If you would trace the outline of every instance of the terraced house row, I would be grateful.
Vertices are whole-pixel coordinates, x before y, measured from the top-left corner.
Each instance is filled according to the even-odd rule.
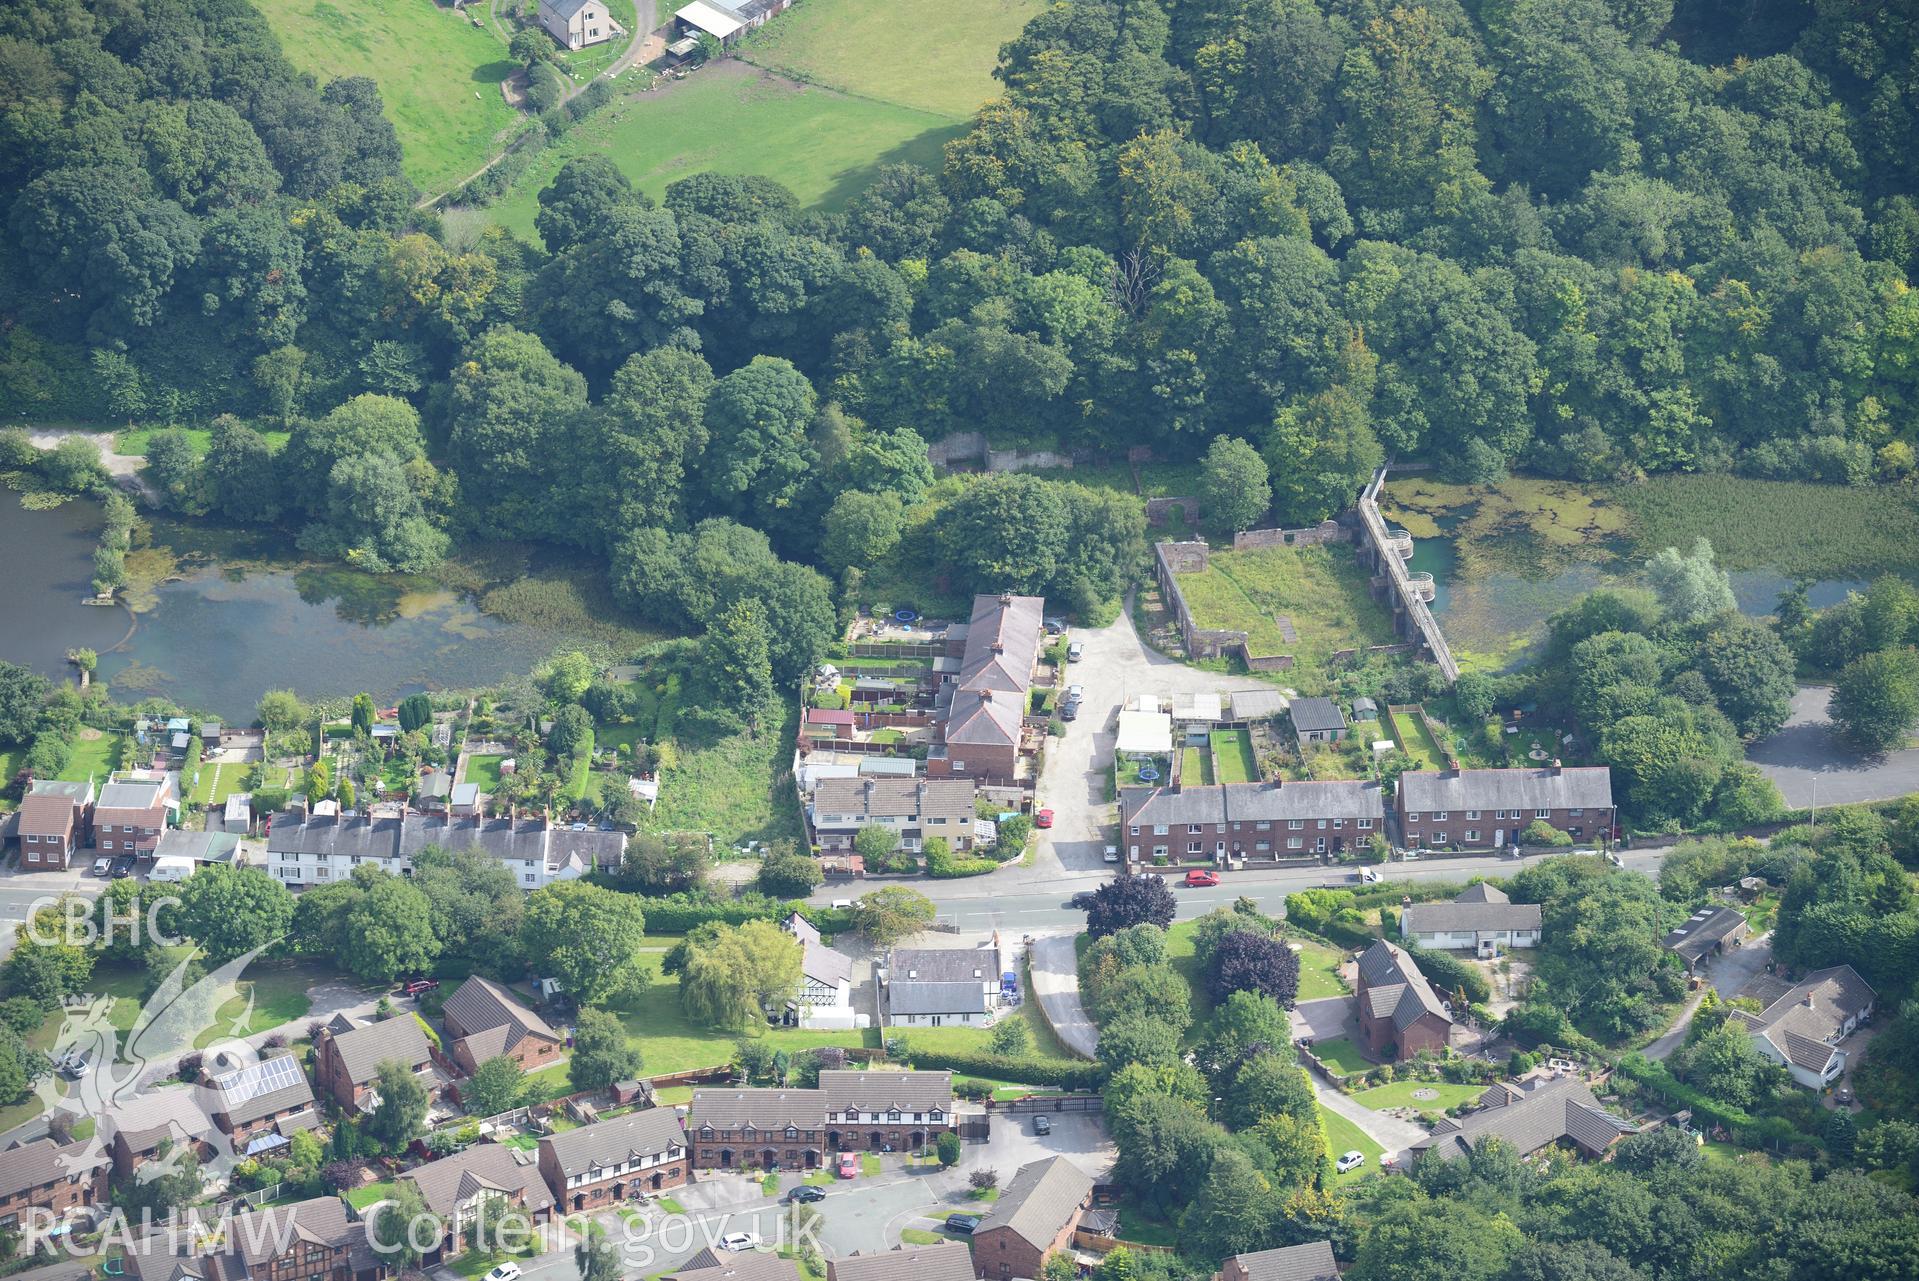
[[[950,1072],[822,1070],[817,1088],[704,1088],[695,1090],[686,1127],[697,1167],[708,1169],[815,1169],[825,1164],[828,1153],[844,1151],[916,1151],[932,1144],[940,1133],[958,1130]]]

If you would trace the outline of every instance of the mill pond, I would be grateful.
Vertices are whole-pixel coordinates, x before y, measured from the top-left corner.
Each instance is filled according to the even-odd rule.
[[[152,549],[133,553],[132,608],[88,606],[93,551],[101,524],[100,509],[92,502],[70,501],[48,511],[28,511],[6,493],[0,498],[0,654],[51,676],[70,675],[64,655],[78,646],[99,652],[98,674],[123,701],[161,694],[189,708],[249,721],[262,692],[291,686],[307,697],[334,697],[365,690],[384,703],[422,689],[480,686],[529,670],[570,637],[562,631],[503,620],[481,609],[475,595],[423,578],[372,575],[290,559],[284,549],[200,526],[155,521]]]

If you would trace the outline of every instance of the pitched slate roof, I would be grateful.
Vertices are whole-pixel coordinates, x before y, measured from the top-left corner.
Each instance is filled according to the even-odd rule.
[[[415,1015],[402,1014],[387,1020],[366,1025],[337,1035],[334,1039],[336,1048],[353,1084],[364,1085],[373,1081],[383,1063],[398,1060],[412,1067],[431,1060],[429,1040]]]
[[[290,811],[275,815],[268,841],[268,852],[387,860],[414,856],[429,845],[453,850],[470,849],[505,860],[533,860],[551,871],[576,863],[584,868],[618,866],[626,837],[620,831],[575,831],[568,827],[509,819],[450,818],[409,813],[403,817],[356,815],[312,814]]]
[[[1376,781],[1332,780],[1278,783],[1254,783],[1121,789],[1121,802],[1125,825],[1182,827],[1189,824],[1257,823],[1328,818],[1383,819],[1384,812],[1383,790]]]
[[[983,1014],[986,1009],[986,994],[978,981],[892,981],[886,987],[888,1011],[894,1015]]]
[[[1019,741],[1025,702],[1025,693],[961,690],[954,694],[948,709],[943,736],[946,742],[964,745],[1016,745]]]
[[[221,1260],[222,1275],[241,1275],[229,1265],[236,1259],[247,1273],[263,1273],[269,1262],[289,1252],[299,1241],[336,1249],[349,1249],[357,1260],[363,1250],[370,1259],[371,1250],[363,1228],[350,1220],[346,1203],[338,1196],[323,1196],[287,1205],[271,1207],[232,1218],[226,1224],[227,1257]]]
[[[1663,946],[1691,962],[1696,962],[1727,938],[1749,928],[1743,914],[1729,907],[1706,907],[1696,912],[1662,939]]]
[[[586,1175],[641,1157],[656,1156],[686,1144],[685,1133],[676,1108],[649,1108],[607,1121],[542,1138],[542,1145],[550,1146],[565,1176]]]
[[[815,788],[813,809],[816,816],[846,815],[858,818],[890,817],[921,821],[941,816],[956,830],[973,818],[976,789],[972,780],[960,779],[869,778],[823,778]]]
[[[1835,1051],[1833,1045],[1845,1035],[1845,1022],[1870,1007],[1876,996],[1875,990],[1847,964],[1811,973],[1757,1015],[1734,1011],[1756,1035],[1766,1038],[1791,1064],[1816,1072],[1823,1072]]]
[[[1605,766],[1548,768],[1469,769],[1458,771],[1410,771],[1400,776],[1398,796],[1401,810],[1411,813],[1464,810],[1605,809],[1613,807],[1609,768]]]
[[[135,1153],[150,1151],[162,1141],[200,1140],[217,1129],[207,1113],[202,1090],[195,1088],[163,1088],[146,1090],[111,1107],[101,1119],[101,1134],[117,1136]]]
[[[736,1252],[708,1249],[697,1255],[679,1270],[666,1274],[667,1281],[799,1281],[800,1275],[796,1261],[767,1251],[751,1250]]]
[[[1337,1281],[1339,1274],[1330,1243],[1324,1240],[1234,1256],[1235,1260],[1244,1268],[1249,1281]]]
[[[76,1142],[62,1146],[47,1138],[38,1138],[0,1152],[0,1199],[79,1176],[86,1179],[106,1159],[88,1142]]]
[[[996,950],[989,948],[911,949],[895,948],[891,955],[887,978],[892,981],[948,982],[997,983],[1000,976],[1000,959]]]
[[[824,1126],[825,1103],[821,1091],[816,1089],[786,1088],[711,1087],[694,1089],[687,1124],[689,1131],[709,1126],[716,1130],[732,1130],[750,1127],[757,1130],[782,1130],[788,1127],[817,1130]]]
[[[1009,691],[1025,695],[1041,648],[1044,625],[1044,599],[1036,596],[980,595],[975,597],[957,683],[961,689]]]
[[[973,1281],[974,1275],[971,1252],[967,1245],[957,1242],[947,1242],[935,1245],[899,1247],[890,1251],[828,1259],[828,1281]]]
[[[429,1211],[443,1219],[450,1218],[456,1209],[482,1193],[501,1193],[534,1212],[552,1207],[555,1200],[531,1153],[524,1153],[497,1143],[477,1144],[455,1155],[436,1160],[404,1173],[400,1179],[413,1182],[421,1193]]]
[[[1287,702],[1275,689],[1254,691],[1235,691],[1230,695],[1231,711],[1235,719],[1248,721],[1275,717],[1286,710]]]
[[[245,1124],[289,1109],[311,1106],[314,1102],[313,1091],[298,1061],[289,1051],[235,1069],[211,1078],[210,1085],[213,1095],[210,1104],[212,1110],[227,1117],[234,1125]]]
[[[1464,889],[1452,902],[1415,904],[1405,909],[1402,918],[1405,934],[1537,930],[1542,926],[1542,908],[1536,904],[1513,904],[1504,892],[1485,881]]]
[[[1441,1118],[1428,1138],[1414,1145],[1415,1151],[1433,1150],[1446,1160],[1468,1154],[1481,1137],[1491,1135],[1501,1139],[1522,1156],[1570,1138],[1589,1154],[1598,1154],[1623,1135],[1635,1132],[1633,1126],[1605,1112],[1584,1082],[1573,1076],[1540,1083],[1518,1093],[1506,1086],[1491,1087],[1481,1098],[1496,1105],[1457,1119]]]
[[[36,791],[23,798],[19,808],[18,831],[23,834],[70,836],[78,820],[74,800],[64,795],[43,793]]]
[[[1021,1167],[975,1232],[976,1236],[998,1229],[1011,1229],[1014,1234],[1042,1251],[1050,1248],[1055,1238],[1090,1195],[1093,1187],[1091,1177],[1063,1155]]]
[[[1359,956],[1358,969],[1362,996],[1372,1017],[1390,1017],[1397,1029],[1404,1030],[1425,1014],[1431,1014],[1446,1022],[1450,1022],[1438,997],[1409,954],[1387,940],[1380,940]]]
[[[493,1053],[506,1053],[529,1035],[557,1041],[562,1038],[540,1015],[518,1002],[507,989],[489,979],[474,974],[443,1005],[443,1015],[477,1051],[476,1034],[491,1031],[503,1032]]]
[[[1347,728],[1346,718],[1337,705],[1327,698],[1319,697],[1305,697],[1292,699],[1290,705],[1291,718],[1296,732],[1303,733],[1318,731],[1337,731]]]
[[[175,1239],[176,1234],[162,1230],[129,1245],[124,1256],[126,1273],[140,1281],[205,1281],[212,1276],[213,1260],[201,1256],[184,1257],[179,1251],[188,1247],[185,1241]],[[90,1281],[92,1274],[90,1268],[86,1274]],[[29,1274],[14,1274],[21,1278]]]
[[[820,1072],[820,1091],[828,1113],[842,1112],[852,1109],[869,1112],[897,1109],[904,1113],[940,1111],[950,1112],[953,1104],[951,1071],[911,1071],[830,1069]]]

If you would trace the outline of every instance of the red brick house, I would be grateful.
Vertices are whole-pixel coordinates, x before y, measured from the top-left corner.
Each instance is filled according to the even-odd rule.
[[[206,1108],[216,1126],[230,1136],[235,1150],[246,1155],[255,1140],[276,1134],[287,1140],[298,1130],[313,1129],[318,1124],[313,1091],[297,1059],[288,1051],[213,1077],[208,1084]],[[269,1141],[261,1150],[279,1147],[279,1141]]]
[[[315,1044],[315,1080],[318,1088],[349,1113],[370,1107],[371,1088],[383,1064],[395,1061],[403,1063],[426,1085],[430,1097],[437,1093],[440,1085],[434,1070],[432,1046],[420,1021],[413,1014],[402,1015],[342,1032],[324,1029]]]
[[[108,1202],[108,1159],[90,1141],[61,1145],[43,1137],[0,1152],[0,1228],[22,1227],[30,1211],[47,1213],[57,1220],[76,1209]],[[46,1227],[45,1219],[36,1226]]]
[[[930,778],[967,778],[1006,785],[1016,779],[1034,671],[1042,649],[1044,633],[1044,598],[1029,596],[977,596],[959,655],[960,671],[954,680],[939,691],[935,719],[935,742],[928,752],[925,771]]]
[[[24,870],[64,869],[78,850],[87,844],[95,796],[92,782],[67,782],[55,780],[34,780],[20,805],[18,828],[21,847],[20,863]]]
[[[103,786],[95,803],[92,823],[96,848],[108,854],[151,854],[167,824],[169,810],[175,808],[167,775],[155,779],[111,780]]]
[[[1391,1059],[1407,1058],[1422,1050],[1441,1051],[1449,1044],[1451,1021],[1435,991],[1407,952],[1386,940],[1378,941],[1358,957],[1357,1013],[1363,1045],[1374,1056]]]
[[[1396,800],[1403,844],[1409,848],[1495,849],[1519,843],[1522,832],[1535,821],[1544,821],[1577,842],[1595,842],[1610,836],[1615,819],[1608,767],[1565,767],[1555,764],[1534,768],[1410,771],[1400,776]]]
[[[676,1108],[650,1108],[597,1124],[543,1137],[539,1145],[539,1169],[563,1213],[597,1210],[620,1203],[639,1193],[656,1193],[686,1184],[689,1175],[688,1141]]]
[[[439,1245],[422,1260],[429,1268],[464,1253],[467,1245],[465,1230],[489,1203],[501,1198],[536,1223],[547,1221],[556,1202],[537,1163],[520,1160],[521,1154],[499,1143],[478,1143],[457,1154],[429,1162],[398,1176],[401,1182],[410,1182],[419,1190],[428,1211],[439,1220],[445,1233]]]
[[[466,980],[442,1008],[452,1058],[462,1072],[471,1075],[483,1061],[502,1056],[512,1058],[524,1071],[532,1072],[559,1060],[565,1046],[565,1038],[502,986],[478,975]]]
[[[694,1091],[687,1127],[698,1167],[724,1169],[811,1169],[821,1167],[828,1152],[856,1150],[914,1152],[935,1142],[939,1133],[956,1127],[950,1072],[822,1070],[818,1088],[701,1088]]]
[[[167,1153],[189,1149],[203,1161],[214,1151],[209,1141],[218,1129],[206,1109],[206,1092],[196,1087],[150,1088],[110,1108],[100,1119],[98,1133],[112,1159],[113,1179],[124,1184],[142,1165]]]
[[[1090,1207],[1093,1183],[1089,1175],[1063,1156],[1022,1166],[970,1239],[975,1277],[997,1281],[1041,1277],[1047,1256],[1068,1248],[1083,1214]]]

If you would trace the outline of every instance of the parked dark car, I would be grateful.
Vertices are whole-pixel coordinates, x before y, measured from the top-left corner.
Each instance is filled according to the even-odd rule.
[[[1050,1135],[1052,1127],[1050,1118],[1044,1114],[1033,1117],[1033,1131],[1035,1135]]]
[[[979,1227],[983,1220],[981,1216],[963,1213],[950,1215],[946,1221],[946,1225],[949,1231],[960,1234],[970,1235]]]
[[[124,879],[132,876],[137,860],[132,856],[120,856],[113,861],[111,872],[111,879]]]
[[[1076,893],[1069,898],[1066,905],[1069,909],[1078,910],[1089,910],[1095,901],[1095,893],[1091,891],[1082,891]]]
[[[785,1198],[788,1202],[799,1203],[807,1203],[816,1202],[824,1199],[826,1195],[825,1191],[818,1186],[803,1184],[789,1190]]]

